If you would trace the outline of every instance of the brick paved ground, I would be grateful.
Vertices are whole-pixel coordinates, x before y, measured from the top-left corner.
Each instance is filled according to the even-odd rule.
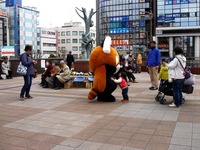
[[[157,91],[149,91],[148,88],[150,85],[148,75],[144,73],[135,75],[140,83],[136,84],[131,84],[129,92],[130,99],[130,103],[126,104],[122,104],[119,100],[121,99],[121,93],[120,88],[116,90],[115,95],[118,100],[116,103],[103,103],[94,101],[89,103],[86,98],[88,89],[68,89],[57,91],[50,89],[43,89],[38,86],[39,79],[34,80],[34,84],[32,90],[32,95],[34,99],[23,102],[18,101],[18,97],[22,80],[20,77],[13,80],[0,80],[0,150],[89,150],[200,150],[200,76],[196,76],[196,85],[194,95],[185,95],[186,103],[180,108],[170,108],[166,105],[159,105],[154,99]],[[166,97],[169,103],[172,101],[172,97]]]

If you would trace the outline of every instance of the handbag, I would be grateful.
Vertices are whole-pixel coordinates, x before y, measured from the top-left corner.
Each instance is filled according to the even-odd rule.
[[[185,77],[185,79],[189,79],[191,75],[191,72],[185,68],[188,68],[186,67],[184,68],[180,60],[176,57],[178,60],[180,64],[184,71],[183,74]]]
[[[27,67],[23,65],[21,61],[20,62],[17,69],[17,73],[24,76],[25,75],[27,74]]]
[[[195,76],[191,74],[191,76],[187,79],[185,79],[184,84],[185,85],[194,85],[195,83]]]

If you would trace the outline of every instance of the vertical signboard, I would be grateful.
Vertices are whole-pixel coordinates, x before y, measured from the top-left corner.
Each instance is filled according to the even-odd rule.
[[[6,7],[18,6],[22,7],[22,0],[6,0]]]

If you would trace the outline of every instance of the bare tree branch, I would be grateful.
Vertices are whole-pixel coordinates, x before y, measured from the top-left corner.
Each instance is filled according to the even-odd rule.
[[[77,7],[76,8],[76,9],[82,12],[83,12],[83,7],[82,10]]]
[[[76,8],[75,10],[76,12],[79,16],[81,18],[84,20],[84,17],[81,16],[77,10]]]

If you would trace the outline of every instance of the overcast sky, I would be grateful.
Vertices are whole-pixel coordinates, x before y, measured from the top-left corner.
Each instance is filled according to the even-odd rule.
[[[22,0],[23,2],[23,6],[30,6],[37,7],[40,12],[40,16],[39,18],[41,27],[57,27],[62,26],[65,22],[76,21],[81,21],[82,19],[78,17],[75,11],[75,7],[80,7],[78,8],[84,7],[88,9],[95,8],[96,11],[96,0]],[[96,15],[93,19],[94,23],[95,21]]]

